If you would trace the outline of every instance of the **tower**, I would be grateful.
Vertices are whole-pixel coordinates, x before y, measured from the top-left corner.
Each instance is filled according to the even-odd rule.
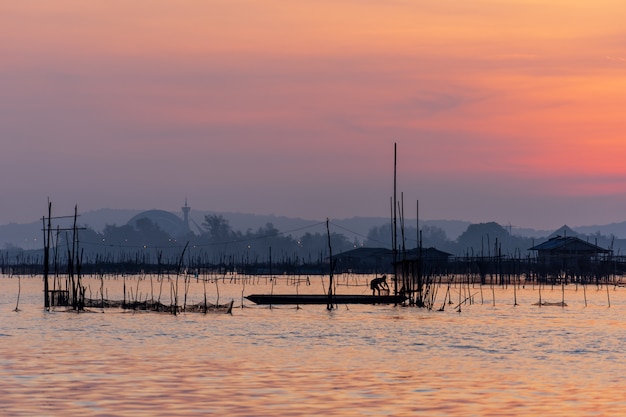
[[[189,222],[189,213],[191,209],[192,208],[188,206],[187,202],[187,198],[185,198],[185,205],[182,207],[181,208],[183,212],[183,219],[185,227],[187,231],[190,231]]]

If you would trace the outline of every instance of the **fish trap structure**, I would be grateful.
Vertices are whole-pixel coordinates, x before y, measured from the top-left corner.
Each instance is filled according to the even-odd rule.
[[[101,275],[100,298],[89,298],[85,296],[87,288],[83,283],[81,272],[82,260],[82,252],[79,247],[78,230],[84,229],[77,226],[78,211],[76,205],[73,216],[52,217],[52,204],[48,201],[48,215],[43,217],[44,253],[43,281],[44,287],[44,308],[49,311],[55,307],[64,307],[66,311],[82,312],[87,308],[114,308],[135,311],[145,311],[169,313],[174,315],[185,312],[196,313],[223,312],[231,314],[234,300],[223,304],[207,302],[206,291],[203,302],[187,304],[187,290],[189,286],[189,278],[185,276],[183,284],[185,291],[182,305],[178,303],[179,285],[179,277],[182,266],[183,257],[188,244],[184,248],[180,256],[176,278],[171,284],[172,303],[168,305],[152,298],[140,300],[137,295],[126,298],[126,284],[124,280],[124,298],[120,300],[104,299],[104,281]],[[67,250],[66,258],[66,274],[60,274],[61,268],[59,264],[60,242],[64,242]],[[53,220],[73,219],[73,224],[69,227],[63,227],[53,224]]]

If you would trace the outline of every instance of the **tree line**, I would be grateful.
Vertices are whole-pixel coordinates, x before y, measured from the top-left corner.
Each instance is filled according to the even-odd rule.
[[[146,218],[138,220],[135,225],[107,225],[101,233],[86,227],[79,230],[80,257],[83,265],[117,265],[128,268],[149,265],[178,265],[183,255],[186,265],[210,265],[214,266],[237,265],[257,270],[266,269],[271,265],[305,266],[314,269],[327,268],[329,253],[329,242],[326,229],[321,223],[305,231],[280,231],[270,222],[254,230],[238,231],[233,229],[226,218],[217,214],[205,215],[202,225],[202,232],[198,234],[190,232],[184,236],[173,237],[161,229],[157,224]],[[493,222],[470,225],[456,240],[450,240],[443,229],[423,224],[418,233],[417,227],[409,226],[397,231],[399,249],[411,249],[420,246],[426,248],[433,247],[456,256],[489,256],[526,257],[530,254],[528,249],[544,240],[511,235],[511,230]],[[350,240],[343,233],[334,232],[330,233],[330,244],[334,255],[360,247],[392,248],[391,222],[370,229],[367,236]],[[35,264],[42,262],[41,251],[13,251],[0,251],[0,265]],[[54,258],[62,265],[71,239],[69,232],[61,232],[55,235]],[[586,239],[593,238],[595,243],[608,248],[614,243],[614,238],[597,235]]]

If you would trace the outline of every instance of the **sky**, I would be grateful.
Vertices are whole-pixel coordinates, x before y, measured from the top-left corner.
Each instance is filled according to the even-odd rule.
[[[0,224],[37,222],[46,212],[49,198],[55,216],[106,208],[179,210],[186,197],[192,209],[312,218],[390,217],[394,184],[394,143],[397,147],[396,190],[406,218],[437,219],[451,219],[545,229],[626,221],[626,31],[623,1],[459,0],[382,1],[362,0],[115,0],[95,2],[80,0],[11,0],[0,2]]]

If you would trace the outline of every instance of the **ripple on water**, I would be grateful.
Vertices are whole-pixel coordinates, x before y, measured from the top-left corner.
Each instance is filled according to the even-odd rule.
[[[235,310],[232,315],[183,314],[179,316],[108,311],[103,314],[44,313],[38,303],[40,298],[32,296],[33,302],[20,304],[21,313],[11,312],[15,302],[0,302],[0,373],[0,414],[11,416],[50,415],[76,416],[81,415],[157,416],[221,414],[230,416],[273,415],[291,416],[321,414],[331,416],[384,415],[473,416],[516,416],[539,415],[564,416],[626,416],[626,402],[622,394],[626,364],[626,354],[621,347],[626,340],[626,289],[611,292],[612,307],[600,306],[605,293],[595,294],[596,307],[584,308],[581,293],[567,292],[568,308],[531,306],[536,300],[536,289],[518,290],[518,306],[513,306],[511,291],[495,291],[496,306],[489,301],[465,305],[461,314],[449,309],[439,312],[389,306],[351,306],[328,313],[323,306],[306,306],[301,309],[244,308]],[[31,285],[23,279],[23,291],[40,294],[40,282]],[[562,293],[545,291],[543,298],[559,300]],[[241,294],[240,285],[231,290],[235,297]],[[221,294],[228,294],[229,289],[220,287]],[[485,299],[493,293],[484,290]]]

